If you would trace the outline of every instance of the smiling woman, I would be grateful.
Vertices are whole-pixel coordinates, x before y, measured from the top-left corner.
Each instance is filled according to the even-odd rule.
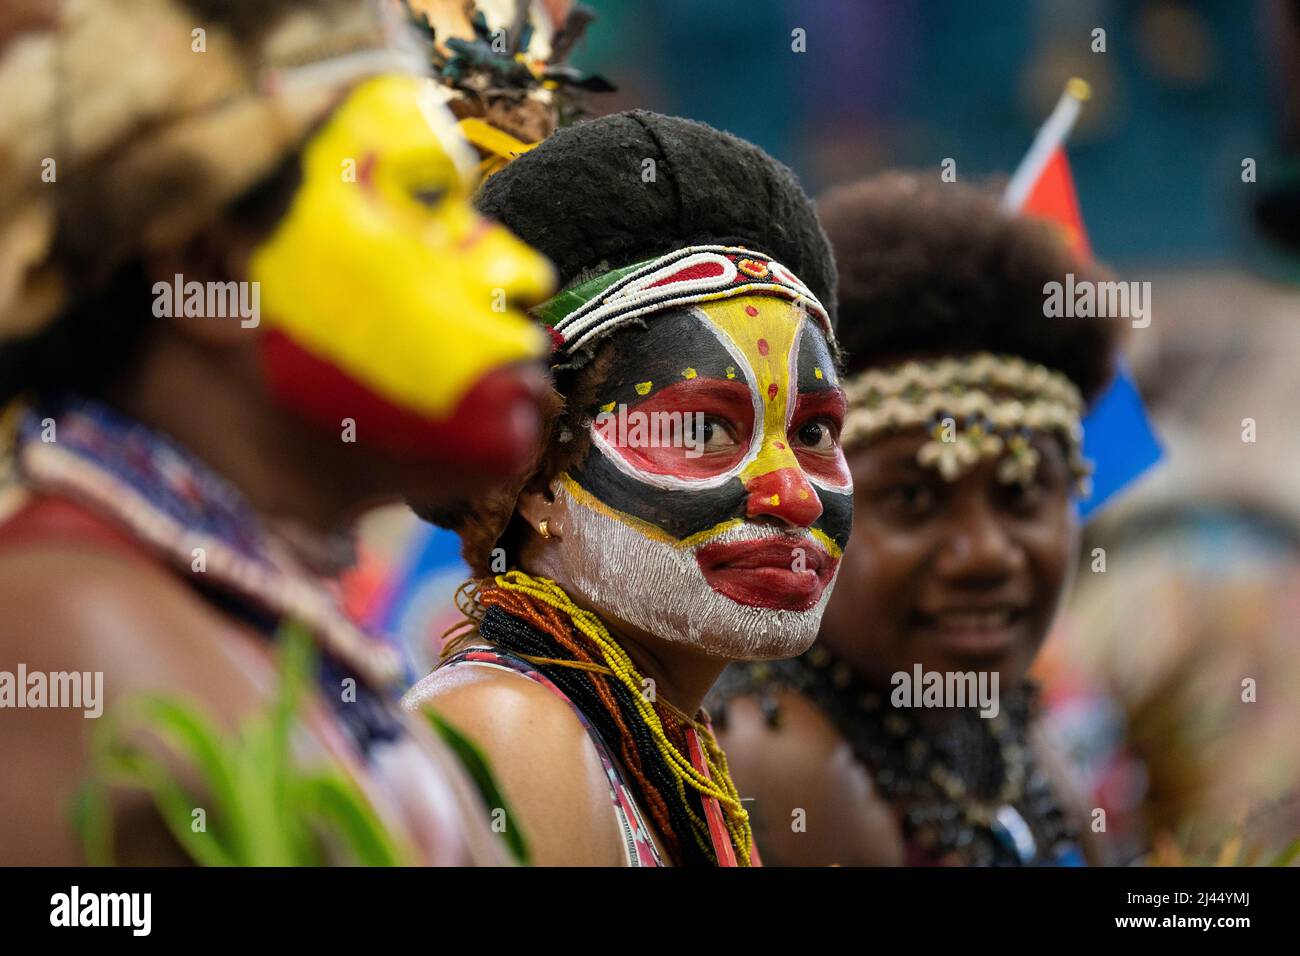
[[[805,650],[816,633],[851,525],[851,479],[838,441],[845,409],[834,338],[830,250],[808,200],[789,171],[747,143],[689,121],[634,111],[563,130],[486,182],[479,205],[553,258],[568,288],[536,311],[553,329],[556,394],[541,459],[522,486],[490,492],[442,519],[460,530],[477,580],[470,633],[450,646],[445,662],[407,696],[410,707],[430,705],[484,746],[541,864],[750,864],[758,861],[749,821],[699,702],[727,661],[791,656]],[[646,431],[600,424],[614,410],[643,419],[678,416],[678,442],[648,442]],[[647,159],[659,169],[656,179],[641,178]]]
[[[993,193],[889,174],[833,191],[819,207],[838,253],[842,342],[850,353],[843,441],[855,491],[854,532],[840,562],[841,586],[826,608],[816,646],[796,660],[732,668],[710,701],[725,719],[721,736],[771,858],[786,864],[939,863],[956,864],[1079,863],[1081,815],[1071,807],[1029,720],[1033,694],[1024,677],[1056,613],[1076,547],[1073,494],[1086,486],[1087,466],[1081,456],[1081,412],[1109,376],[1115,345],[1114,323],[1074,316],[1043,318],[1043,286],[1068,273],[1084,273],[1049,225],[1003,214]],[[908,686],[992,688],[977,695],[900,693]]]

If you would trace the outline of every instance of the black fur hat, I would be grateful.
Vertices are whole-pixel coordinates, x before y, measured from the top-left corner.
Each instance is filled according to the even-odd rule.
[[[694,245],[739,245],[767,255],[786,265],[820,300],[834,323],[836,278],[832,251],[810,200],[791,170],[752,144],[702,123],[636,109],[564,128],[486,181],[476,202],[483,213],[498,220],[553,260],[564,286],[597,270],[617,268]]]

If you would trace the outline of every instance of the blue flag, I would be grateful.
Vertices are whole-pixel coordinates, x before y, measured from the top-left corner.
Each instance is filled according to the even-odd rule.
[[[1163,451],[1136,386],[1127,367],[1122,363],[1112,383],[1096,402],[1083,422],[1084,431],[1083,454],[1096,465],[1092,478],[1092,495],[1077,502],[1080,519],[1087,520],[1117,493],[1155,465],[1162,457]]]

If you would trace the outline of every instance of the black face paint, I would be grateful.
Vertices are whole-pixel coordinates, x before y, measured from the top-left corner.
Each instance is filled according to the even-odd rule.
[[[814,484],[814,489],[823,508],[822,513],[812,526],[826,535],[842,550],[847,543],[851,531],[853,515],[853,493],[849,491],[837,491]]]
[[[634,327],[618,332],[613,339],[615,346],[609,371],[599,391],[602,409],[610,403],[632,406],[668,386],[682,381],[689,368],[700,378],[746,381],[745,371],[699,315],[685,309],[675,309],[668,312],[652,315],[646,327]]]
[[[626,329],[614,335],[609,370],[599,390],[595,407],[583,411],[592,421],[602,414],[614,414],[621,404],[634,413],[639,403],[651,401],[665,389],[691,379],[743,385],[748,392],[744,405],[751,437],[756,424],[752,419],[755,386],[746,361],[732,354],[699,311],[680,309],[653,316],[645,326]],[[614,511],[649,524],[677,541],[704,532],[726,522],[745,518],[750,495],[739,476],[728,478],[712,486],[673,488],[630,474],[626,462],[610,457],[616,454],[593,443],[581,462],[570,469],[569,475],[578,485]],[[799,393],[814,394],[838,389],[832,356],[824,335],[807,323],[799,335],[795,362]],[[823,510],[812,525],[842,549],[847,540],[852,514],[852,493],[814,486]]]
[[[813,323],[805,323],[801,331],[798,347],[796,371],[797,375],[797,390],[801,393],[816,392],[834,389],[839,387],[834,361],[825,338]]]
[[[674,490],[655,487],[639,481],[627,475],[596,449],[592,447],[581,465],[571,470],[571,478],[599,500],[615,510],[653,525],[676,539],[682,539],[711,528],[726,520],[743,517],[747,494],[740,480],[734,477],[718,487],[698,490]]]

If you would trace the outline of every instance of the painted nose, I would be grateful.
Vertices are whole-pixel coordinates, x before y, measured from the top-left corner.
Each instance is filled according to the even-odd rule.
[[[746,512],[749,518],[765,515],[777,517],[797,527],[809,527],[821,514],[823,510],[820,500],[800,469],[786,466],[755,477],[745,484],[749,494]]]

